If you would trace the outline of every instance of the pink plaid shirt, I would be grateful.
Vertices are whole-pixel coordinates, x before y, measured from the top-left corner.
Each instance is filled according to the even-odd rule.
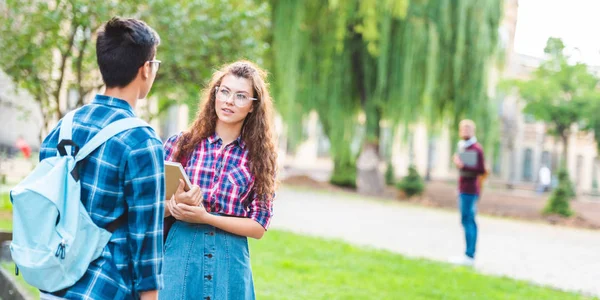
[[[273,210],[271,201],[260,201],[254,191],[254,177],[250,170],[248,152],[240,136],[232,143],[224,147],[221,138],[215,134],[203,140],[196,148],[184,167],[193,185],[198,185],[203,193],[203,204],[207,211],[230,216],[251,218],[267,229],[271,219]],[[166,161],[174,161],[174,157],[177,147],[177,142],[182,132],[169,138],[164,145]]]

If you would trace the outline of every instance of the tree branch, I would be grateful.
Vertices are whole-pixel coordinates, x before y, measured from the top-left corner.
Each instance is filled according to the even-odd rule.
[[[82,106],[83,104],[85,95],[83,86],[82,85],[82,67],[84,55],[89,41],[89,38],[86,37],[83,41],[79,53],[77,60],[77,67],[76,65],[77,71],[77,82],[79,98],[77,102],[77,106]],[[81,30],[83,30],[85,36],[85,31],[89,28],[85,27]]]
[[[61,54],[60,76],[59,77],[56,89],[54,92],[54,98],[56,106],[55,111],[59,119],[63,117],[60,107],[60,92],[62,88],[64,80],[64,77],[66,69],[66,64],[68,59],[71,55],[71,51],[74,44],[75,36],[80,25],[73,24],[74,20],[71,26],[73,26],[69,39],[69,42],[67,47]]]
[[[104,85],[104,83],[97,85],[89,88],[83,91],[83,93],[79,100],[77,104],[77,108],[78,107],[85,105],[84,100],[87,96],[88,95],[94,91],[99,89],[103,87]]]

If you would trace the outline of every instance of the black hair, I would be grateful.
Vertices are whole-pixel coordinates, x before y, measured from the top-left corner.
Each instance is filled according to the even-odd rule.
[[[154,57],[156,52],[156,48],[160,43],[160,39],[157,33],[145,23],[140,20],[114,17],[107,22],[99,32],[97,37],[96,50],[97,60],[103,80],[107,87],[125,87],[134,80],[137,75],[139,68]]]

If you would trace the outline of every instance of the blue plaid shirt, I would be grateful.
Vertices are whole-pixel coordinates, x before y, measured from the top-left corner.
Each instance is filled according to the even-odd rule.
[[[136,128],[121,133],[112,138],[93,152],[81,162],[80,176],[81,180],[81,200],[94,223],[103,228],[123,214],[127,214],[127,220],[113,233],[110,241],[99,258],[91,263],[85,275],[73,286],[54,295],[70,299],[137,299],[142,291],[161,289],[163,285],[162,268],[163,257],[164,175],[164,153],[161,141],[151,128]],[[112,122],[124,118],[136,116],[129,104],[123,100],[97,95],[92,103],[81,108],[74,116],[72,140],[81,147],[103,128]],[[56,147],[58,143],[61,121],[42,143],[40,154],[40,160],[57,155]]]

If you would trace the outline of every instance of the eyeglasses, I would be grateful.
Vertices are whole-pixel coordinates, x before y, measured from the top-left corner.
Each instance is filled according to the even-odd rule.
[[[156,71],[158,71],[158,69],[159,69],[162,62],[159,60],[151,60],[147,62],[151,65],[156,65]]]
[[[251,102],[251,101],[255,101],[259,99],[255,98],[251,98],[246,95],[247,94],[241,93],[237,93],[233,94],[231,91],[224,87],[218,87],[218,85],[215,89],[216,97],[216,99],[222,102],[227,102],[233,95],[233,98],[235,106],[240,107],[240,108],[248,106]]]

